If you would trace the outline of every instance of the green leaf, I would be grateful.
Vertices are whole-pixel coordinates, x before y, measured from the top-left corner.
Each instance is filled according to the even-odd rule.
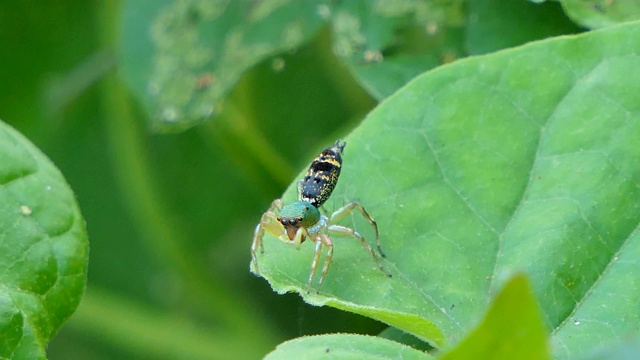
[[[324,206],[329,212],[349,201],[359,201],[377,221],[386,258],[384,263],[394,276],[388,279],[354,239],[334,237],[333,263],[320,294],[304,293],[314,247],[305,242],[300,251],[267,235],[264,254],[258,254],[261,273],[277,292],[299,291],[310,304],[331,306],[369,316],[408,332],[439,347],[458,341],[474,326],[485,311],[492,296],[513,273],[524,273],[530,278],[556,358],[575,357],[613,338],[637,331],[640,325],[638,260],[640,256],[640,169],[639,165],[640,105],[633,90],[640,81],[640,24],[634,23],[583,34],[544,41],[486,56],[465,59],[422,75],[377,107],[346,141],[342,176],[331,199]],[[372,244],[373,232],[358,214],[346,217],[341,223],[359,230]],[[285,203],[296,199],[295,180],[284,196]]]
[[[353,75],[374,98],[381,100],[390,95],[417,75],[440,64],[444,61],[450,61],[463,54],[460,37],[464,16],[462,1],[441,2],[407,1],[395,1],[379,2],[356,0],[339,2],[331,8],[331,24],[334,35],[334,45],[335,53],[346,62]]]
[[[502,359],[524,359],[541,360],[550,358],[549,348],[547,342],[547,334],[535,299],[532,294],[527,278],[521,275],[509,280],[493,302],[481,324],[455,348],[437,358],[444,360],[476,359],[480,358],[497,360]]]
[[[618,0],[614,1],[608,0],[560,0],[568,16],[574,20],[577,24],[591,28],[598,28],[615,25],[620,23],[640,20],[640,3],[635,0]]]
[[[470,54],[485,53],[552,36],[579,32],[578,28],[568,20],[558,4],[553,3],[541,5],[526,2],[470,1],[466,7],[460,1],[438,2],[410,1],[378,2],[351,0],[341,2],[332,8],[331,24],[334,32],[334,47],[337,55],[346,62],[353,75],[374,98],[381,100],[390,95],[420,73],[445,63]]]
[[[390,95],[408,82],[413,78],[424,71],[440,65],[440,59],[431,54],[425,54],[421,56],[407,56],[402,54],[387,58],[383,61],[375,62],[366,64],[348,63],[350,69],[355,77],[371,96],[380,101]]]
[[[292,359],[308,360],[317,359],[393,359],[413,360],[433,359],[432,356],[409,347],[392,341],[376,337],[350,334],[334,334],[330,335],[312,336],[298,338],[281,344],[272,352],[265,357],[265,360]]]
[[[76,308],[84,291],[86,279],[88,248],[85,226],[72,192],[59,171],[38,149],[19,133],[0,121],[0,359],[27,359],[44,358],[47,343]]]
[[[433,350],[433,347],[427,343],[417,338],[411,334],[405,332],[394,327],[388,327],[377,335],[386,339],[404,344],[413,348],[421,351],[426,352]]]
[[[294,49],[316,33],[323,21],[317,10],[317,3],[310,2],[270,0],[258,2],[242,1],[205,2],[199,1],[147,1],[125,2],[121,47],[123,72],[134,92],[148,110],[152,127],[158,130],[177,130],[186,128],[214,115],[219,109],[222,100],[246,70],[268,57],[281,52]]]
[[[523,44],[527,42],[560,35],[578,33],[582,31],[567,18],[559,3],[553,1],[537,4],[528,1],[472,0],[468,4],[469,20],[466,30],[466,47],[470,53],[475,55],[488,53]]]

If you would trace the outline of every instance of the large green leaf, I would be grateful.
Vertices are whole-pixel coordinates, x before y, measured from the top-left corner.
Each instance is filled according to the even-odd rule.
[[[47,343],[76,308],[84,291],[86,278],[88,247],[84,221],[81,216],[72,192],[60,173],[50,161],[24,137],[0,121],[0,359],[29,359],[44,358]]]
[[[314,247],[305,243],[299,251],[267,235],[264,254],[258,256],[261,272],[277,292],[299,291],[310,304],[328,305],[369,316],[411,333],[437,346],[456,342],[478,322],[494,292],[513,272],[524,272],[530,278],[543,315],[546,329],[551,332],[553,356],[564,358],[576,356],[610,339],[640,330],[638,257],[640,253],[640,175],[638,138],[640,134],[640,106],[635,89],[640,81],[640,24],[634,23],[575,36],[544,41],[491,55],[465,59],[423,75],[383,102],[346,141],[343,174],[332,198],[324,206],[330,211],[348,201],[359,200],[378,221],[382,243],[387,255],[385,266],[395,275],[391,279],[376,269],[371,257],[352,239],[335,238],[334,262],[320,294],[304,292]],[[373,231],[356,215],[344,219],[343,224],[355,227],[372,241]],[[284,196],[286,202],[296,198],[294,185]]]
[[[316,10],[317,4],[312,2],[270,0],[258,2],[225,0],[214,2],[192,0],[186,1],[147,1],[125,2],[121,48],[124,76],[149,112],[151,124],[155,129],[166,130],[183,129],[212,116],[218,111],[223,98],[237,82],[242,74],[252,66],[272,55],[295,48],[317,31],[323,20]],[[273,67],[278,70],[277,60]]]

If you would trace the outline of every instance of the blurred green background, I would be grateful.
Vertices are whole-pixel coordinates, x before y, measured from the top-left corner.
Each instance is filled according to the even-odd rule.
[[[450,15],[452,27],[425,45],[410,26],[400,29],[405,42],[395,43],[388,38],[397,22],[370,22],[370,41],[382,48],[391,43],[387,55],[405,52],[418,57],[401,59],[397,78],[379,78],[380,71],[359,67],[361,58],[337,57],[333,34],[340,29],[320,25],[300,47],[267,57],[242,75],[222,104],[215,118],[181,132],[161,133],[151,131],[147,109],[133,94],[129,83],[152,62],[147,58],[148,43],[140,42],[150,30],[141,25],[151,16],[145,9],[159,6],[154,1],[110,2],[71,0],[52,2],[4,2],[0,3],[0,118],[20,130],[54,161],[74,190],[87,223],[91,247],[87,291],[79,309],[50,344],[47,355],[52,359],[135,359],[260,358],[279,343],[301,335],[332,332],[379,333],[386,326],[369,319],[329,308],[308,307],[297,295],[276,295],[265,282],[248,272],[251,233],[260,216],[319,151],[356,127],[365,114],[403,82],[429,67],[467,55],[487,52],[552,35],[579,31],[565,17],[557,4],[531,9],[531,4],[504,10],[514,17],[496,16],[479,26],[472,21],[464,34],[463,22],[491,12],[495,2],[469,2],[475,17],[460,13],[457,8],[444,6],[439,16]],[[133,56],[136,65],[123,70],[123,56]],[[208,77],[199,80],[206,89]],[[354,9],[367,3],[355,1]],[[430,48],[439,50],[422,56]]]
[[[309,307],[296,295],[281,296],[273,293],[267,283],[248,272],[249,248],[254,225],[272,200],[278,197],[318,150],[348,132],[375,103],[331,56],[327,30],[317,35],[312,42],[276,60],[285,67],[275,70],[272,60],[263,62],[246,74],[230,96],[229,104],[218,119],[178,134],[154,134],[148,130],[143,111],[131,98],[118,73],[118,56],[111,42],[118,37],[121,6],[92,1],[65,1],[34,4],[27,2],[3,2],[0,6],[0,83],[0,118],[20,130],[47,154],[61,170],[75,192],[87,224],[91,244],[88,286],[82,305],[49,346],[48,355],[51,359],[180,358],[258,358],[284,340],[306,334],[342,331],[376,334],[384,325],[362,317],[327,308]],[[266,142],[271,148],[257,148]]]

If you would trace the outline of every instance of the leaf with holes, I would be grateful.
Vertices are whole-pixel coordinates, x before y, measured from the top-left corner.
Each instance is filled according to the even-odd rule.
[[[27,359],[44,358],[47,343],[76,308],[84,291],[86,280],[88,245],[84,223],[72,192],[56,167],[33,145],[19,133],[0,121],[0,359]]]
[[[385,266],[395,275],[388,279],[355,240],[334,236],[334,260],[320,294],[305,294],[313,248],[305,242],[300,251],[271,237],[265,237],[265,253],[258,256],[261,272],[277,292],[298,291],[310,304],[327,305],[369,316],[413,334],[439,347],[459,341],[481,319],[493,294],[513,272],[523,272],[529,277],[557,358],[575,357],[614,338],[640,331],[640,166],[640,102],[636,91],[640,78],[640,24],[633,23],[568,37],[546,40],[490,55],[465,59],[422,75],[379,105],[353,134],[347,137],[342,174],[334,194],[324,206],[328,212],[349,201],[359,201],[378,222],[382,245],[386,253]],[[341,222],[358,230],[372,243],[373,232],[366,222],[354,214]],[[296,198],[294,185],[284,195],[285,203]]]
[[[268,57],[297,47],[318,31],[323,21],[316,2],[307,2],[271,0],[258,2],[236,1],[206,2],[194,1],[148,1],[125,2],[122,37],[123,72],[134,93],[143,103],[150,114],[151,125],[157,130],[179,130],[192,126],[216,113],[223,98],[249,68]],[[278,70],[279,65],[275,60],[274,69]]]
[[[333,32],[335,53],[343,60],[359,83],[377,100],[384,99],[417,75],[444,62],[451,61],[465,54],[462,45],[462,36],[466,13],[461,1],[445,2],[447,3],[418,1],[401,2],[385,1],[356,1],[335,2],[331,8],[331,25]]]

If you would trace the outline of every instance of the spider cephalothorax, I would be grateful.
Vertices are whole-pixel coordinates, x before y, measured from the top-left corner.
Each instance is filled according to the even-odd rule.
[[[300,227],[310,228],[318,222],[321,215],[317,208],[310,203],[305,201],[300,201],[290,204],[284,205],[280,211],[280,213],[277,217],[278,222],[282,224],[289,239],[293,240]],[[303,243],[305,239],[304,234],[300,241]]]

